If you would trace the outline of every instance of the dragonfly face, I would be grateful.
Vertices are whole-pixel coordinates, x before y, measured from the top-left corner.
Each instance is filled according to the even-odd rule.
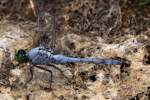
[[[15,56],[17,61],[20,63],[23,63],[28,61],[28,58],[26,54],[25,50],[22,49],[18,50],[18,51]]]

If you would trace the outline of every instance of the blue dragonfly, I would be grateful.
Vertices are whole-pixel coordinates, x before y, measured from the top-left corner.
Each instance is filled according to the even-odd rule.
[[[50,77],[49,82],[50,82],[50,86],[49,88],[51,89],[53,78],[52,80],[53,76],[53,75],[52,71],[47,68],[49,67],[43,67],[40,65],[50,66],[60,71],[62,75],[63,75],[69,80],[63,73],[63,71],[59,68],[54,65],[55,64],[61,64],[78,63],[91,63],[98,64],[115,65],[123,65],[125,62],[122,60],[112,59],[108,59],[92,58],[93,57],[86,58],[82,58],[70,57],[60,54],[55,53],[55,51],[53,49],[47,48],[43,46],[39,46],[34,48],[33,48],[28,52],[26,54],[26,51],[22,49],[18,50],[17,55],[16,53],[16,58],[19,63],[29,62],[31,66],[29,67],[30,71],[30,74],[26,82],[26,83],[30,82],[33,78],[33,68],[36,67],[43,70],[48,71],[50,73]]]
[[[52,89],[51,87],[52,85],[53,78],[53,74],[51,70],[50,70],[48,66],[50,66],[54,68],[60,72],[67,80],[71,80],[66,77],[68,76],[66,76],[64,75],[62,70],[60,68],[56,67],[56,64],[61,64],[78,63],[91,63],[101,65],[99,64],[114,65],[121,65],[125,63],[123,60],[112,59],[100,58],[88,57],[84,58],[76,57],[72,57],[66,56],[62,54],[56,53],[54,49],[53,51],[53,48],[48,48],[45,46],[41,45],[31,49],[30,51],[26,52],[25,50],[21,49],[17,51],[16,55],[16,59],[19,63],[19,64],[27,62],[31,63],[30,64],[29,68],[29,72],[30,72],[28,77],[27,78],[25,85],[30,82],[33,78],[33,70],[35,67],[46,71],[50,73],[49,76],[50,74],[49,84],[50,82],[49,86],[50,84],[49,88]],[[43,67],[43,65],[46,66],[48,67]]]
[[[64,56],[66,55],[56,53],[54,49],[53,51],[53,48],[47,48],[47,46],[44,46],[45,42],[45,37],[47,40],[48,35],[50,35],[45,32],[39,32],[43,34],[43,36],[41,38],[42,41],[40,41],[40,46],[33,48],[28,52],[22,49],[18,50],[16,54],[16,59],[19,63],[29,62],[31,66],[29,67],[30,71],[30,73],[29,78],[28,78],[26,83],[30,82],[32,80],[33,76],[33,68],[36,67],[49,72],[50,74],[50,80],[49,78],[50,84],[50,89],[51,87],[53,78],[52,75],[53,75],[52,71],[47,68],[49,67],[43,67],[40,65],[51,66],[58,70],[63,74],[63,72],[57,67],[53,64],[60,64],[77,63],[91,63],[98,64],[115,65],[120,65],[124,64],[124,61],[113,59],[108,59],[92,58],[93,57],[86,58],[72,57]],[[38,26],[40,31],[40,29],[42,24],[41,24],[43,20],[41,20],[42,16],[41,18],[42,13],[39,13],[38,20],[37,22],[39,26]],[[52,32],[48,32],[53,36],[54,34],[56,37],[55,28],[56,24],[55,23],[55,18],[52,23],[54,27],[53,26]],[[39,11],[36,13],[41,12],[43,11]],[[55,37],[52,38],[56,39]],[[55,17],[53,16],[52,16],[53,18]],[[53,42],[52,44],[54,44]]]
[[[69,57],[62,54],[55,54],[55,51],[54,53],[53,49],[42,47],[44,46],[40,46],[36,47],[32,49],[27,53],[22,49],[18,50],[17,54],[16,55],[18,62],[22,63],[23,62],[29,61],[31,64],[36,65],[47,65],[51,63],[56,64],[61,64],[76,63],[89,63],[100,64],[115,65],[121,65],[125,62],[119,60],[111,59],[103,59],[90,57],[88,58],[83,58]]]

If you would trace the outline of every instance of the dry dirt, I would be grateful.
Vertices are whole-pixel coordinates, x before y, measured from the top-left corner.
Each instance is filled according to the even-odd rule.
[[[34,0],[1,0],[0,3],[0,100],[150,100],[150,39],[150,5],[140,5],[137,0],[50,0],[45,0],[37,2]],[[128,61],[128,65],[121,66],[117,65],[110,65],[80,64],[75,64],[55,65],[63,71],[63,76],[59,71],[52,67],[48,67],[52,70],[53,74],[52,90],[48,89],[49,81],[48,83],[49,74],[39,69],[35,68],[34,73],[34,77],[31,82],[24,86],[24,84],[28,76],[28,71],[29,63],[22,64],[16,68],[12,65],[17,63],[14,58],[15,54],[18,49],[24,49],[27,51],[38,45],[41,43],[49,47],[53,47],[58,52],[68,56],[79,57],[113,58]],[[48,40],[40,34],[45,32],[47,32]],[[32,3],[34,3],[35,8],[33,8]]]

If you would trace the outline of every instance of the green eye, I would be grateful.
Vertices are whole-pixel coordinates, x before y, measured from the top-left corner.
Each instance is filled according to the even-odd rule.
[[[28,56],[27,58],[25,50],[21,49],[19,50],[18,51],[15,56],[16,60],[20,63],[23,63],[28,61]]]

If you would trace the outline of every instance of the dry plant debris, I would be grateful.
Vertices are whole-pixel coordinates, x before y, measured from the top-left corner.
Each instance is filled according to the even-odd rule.
[[[150,82],[149,78],[150,74],[150,35],[150,5],[139,5],[138,0],[41,0],[1,0],[0,3],[0,75],[0,99],[3,100],[7,99],[8,100],[108,100],[150,100]],[[88,64],[80,64],[58,65],[64,72],[64,74],[72,80],[69,84],[65,78],[61,76],[59,72],[52,68],[51,69],[54,73],[53,91],[48,91],[46,88],[48,83],[47,81],[48,77],[47,73],[37,69],[35,70],[36,74],[32,82],[25,87],[22,86],[23,83],[27,76],[27,68],[28,64],[24,64],[15,69],[11,64],[12,59],[16,49],[25,48],[28,50],[32,47],[37,45],[40,37],[40,32],[49,32],[48,36],[51,41],[46,41],[49,47],[55,47],[58,51],[70,56],[89,57],[102,57],[119,59],[123,58],[129,61],[131,65],[125,66],[112,66]],[[39,12],[35,9],[39,9],[42,15],[38,16]],[[37,24],[39,16],[42,19]],[[53,23],[53,17],[55,17],[55,23]],[[7,42],[3,42],[7,40]]]

